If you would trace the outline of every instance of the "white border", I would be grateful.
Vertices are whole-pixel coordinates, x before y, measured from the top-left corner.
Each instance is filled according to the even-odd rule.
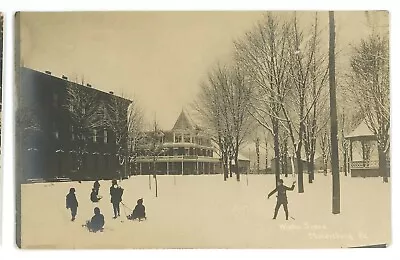
[[[395,1],[377,0],[350,1],[346,0],[337,0],[327,4],[326,1],[293,0],[289,1],[227,1],[205,0],[196,2],[180,0],[158,1],[94,1],[70,0],[65,2],[55,1],[4,0],[0,2],[0,11],[5,13],[4,30],[5,34],[4,75],[3,95],[4,99],[3,106],[4,115],[3,120],[3,168],[4,172],[3,181],[3,211],[2,245],[0,249],[0,259],[58,259],[89,258],[108,259],[118,257],[129,259],[147,259],[151,258],[174,259],[201,259],[208,258],[225,259],[269,259],[273,258],[312,259],[334,259],[359,257],[370,259],[395,259],[395,256],[399,256],[399,225],[400,217],[398,213],[398,185],[392,185],[392,199],[393,209],[392,222],[393,232],[392,245],[386,249],[319,250],[196,250],[192,251],[188,250],[159,250],[155,251],[131,250],[118,251],[110,250],[84,251],[80,250],[72,251],[21,251],[16,248],[15,239],[14,148],[13,149],[14,137],[13,133],[14,127],[13,102],[14,86],[14,36],[14,11],[56,11],[111,10],[246,10],[311,10],[325,10],[329,9],[342,10],[356,9],[361,10],[391,10],[391,43],[392,81],[391,85],[392,97],[392,104],[396,103],[396,95],[398,83],[396,70],[399,68],[398,63],[398,31],[399,11],[395,11]],[[397,172],[396,151],[398,145],[396,116],[392,117],[392,182],[396,183],[398,171]],[[397,115],[396,106],[392,105],[392,115]]]

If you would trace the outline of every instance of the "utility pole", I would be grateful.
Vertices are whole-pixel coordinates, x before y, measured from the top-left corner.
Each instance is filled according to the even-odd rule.
[[[334,12],[329,10],[329,77],[330,99],[330,110],[331,132],[331,155],[332,177],[332,214],[340,214],[340,180],[339,169],[338,146],[338,141],[337,137],[338,133],[337,110],[336,105],[336,94],[335,71],[335,27]]]

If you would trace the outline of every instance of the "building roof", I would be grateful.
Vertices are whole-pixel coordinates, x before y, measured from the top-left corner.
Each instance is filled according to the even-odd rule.
[[[195,130],[197,127],[188,116],[183,109],[182,109],[181,113],[178,118],[173,127],[172,130]]]
[[[351,132],[351,133],[344,137],[347,138],[352,139],[360,137],[373,137],[375,136],[373,132],[371,131],[367,125],[364,120]]]

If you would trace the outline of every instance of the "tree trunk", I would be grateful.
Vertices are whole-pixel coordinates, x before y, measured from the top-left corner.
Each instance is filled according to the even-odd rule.
[[[308,183],[312,183],[314,181],[315,177],[314,175],[315,171],[315,164],[314,160],[315,156],[315,153],[312,152],[310,155],[309,169],[308,170],[309,174],[309,178],[311,178],[311,182]]]
[[[260,146],[260,141],[258,137],[257,136],[256,143],[256,151],[257,169],[256,167],[257,171],[257,174],[261,173],[260,172],[260,148],[259,150]]]
[[[387,164],[386,157],[386,153],[380,149],[378,147],[379,161],[379,168],[380,174],[383,179],[384,184],[385,183],[388,183]]]
[[[155,175],[155,196],[158,197],[158,184],[157,175]]]
[[[300,193],[304,193],[303,178],[303,163],[301,159],[301,146],[299,146],[296,152],[297,167],[298,179],[298,192]]]
[[[225,155],[221,156],[224,157],[221,159],[223,159],[222,163],[223,169],[224,181],[227,181],[228,175],[228,171],[227,156]]]
[[[347,167],[347,159],[348,161],[347,156],[347,151],[345,147],[344,150],[345,148],[343,155],[343,163],[344,173],[346,177],[347,175],[348,170]]]
[[[265,174],[268,174],[268,156],[266,153],[265,162],[265,166],[266,164],[265,169]]]
[[[232,164],[232,160],[233,159],[229,158],[229,176],[231,179],[232,175],[232,167],[233,169]]]
[[[236,155],[235,158],[235,165],[236,177],[237,181],[240,181],[240,179],[239,164],[238,155]]]
[[[279,174],[280,172],[280,164],[279,160],[280,156],[279,145],[279,137],[278,132],[279,134],[279,128],[278,123],[276,119],[273,119],[272,121],[273,127],[274,137],[273,135],[274,143],[275,162],[275,176],[276,186],[278,185],[278,181],[280,178]]]
[[[148,177],[149,182],[149,188],[151,191],[151,179],[150,172],[148,176],[149,178]]]

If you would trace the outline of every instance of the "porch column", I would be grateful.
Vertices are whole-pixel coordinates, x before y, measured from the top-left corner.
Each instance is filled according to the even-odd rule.
[[[196,160],[196,173],[198,176],[199,172],[198,167],[199,169],[198,164],[198,160]]]
[[[166,163],[167,175],[169,175],[169,162],[167,161]]]
[[[353,141],[354,140],[350,139],[350,157],[348,170],[349,170],[350,175],[352,174],[352,170],[353,156]]]
[[[139,166],[140,175],[142,175],[142,164],[140,161]]]
[[[182,159],[182,165],[181,169],[182,167],[181,172],[183,176],[184,174],[184,165],[183,156]]]
[[[202,162],[202,167],[203,169],[202,174],[205,174],[205,162]]]
[[[213,163],[213,172],[215,175],[215,163]]]

